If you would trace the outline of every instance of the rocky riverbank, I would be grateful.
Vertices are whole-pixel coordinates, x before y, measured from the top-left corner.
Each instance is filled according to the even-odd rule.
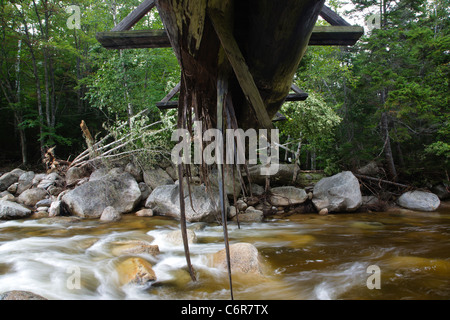
[[[69,169],[64,173],[37,173],[17,168],[0,176],[0,219],[10,219],[37,218],[63,216],[98,219],[102,221],[119,221],[123,214],[132,213],[140,216],[164,215],[179,219],[180,214],[179,193],[179,185],[175,168],[169,164],[144,171],[131,162],[123,166],[111,167],[101,167],[94,170],[75,167]],[[299,172],[294,165],[281,164],[277,175],[271,177],[271,188],[268,194],[262,186],[266,178],[260,175],[259,166],[252,166],[249,170],[251,184],[242,188],[237,178],[233,179],[228,170],[225,174],[225,191],[228,197],[226,204],[229,219],[242,222],[261,221],[270,216],[281,216],[299,213],[314,213],[323,214],[375,210],[380,207],[380,200],[372,196],[363,196],[359,180],[349,170],[329,177],[320,172]],[[217,188],[217,172],[212,169],[207,187],[201,181],[197,168],[193,167],[190,184],[185,177],[183,182],[185,191],[186,217],[189,222],[211,222],[220,220],[219,203]],[[394,204],[410,210],[433,211],[439,207],[440,199],[437,195],[428,191],[415,190],[403,193]],[[449,197],[447,192],[441,198]]]
[[[123,223],[133,220],[132,215],[140,217],[165,216],[179,219],[179,183],[176,179],[176,172],[172,166],[160,167],[143,171],[132,164],[121,166],[91,170],[73,168],[64,173],[37,173],[15,169],[0,176],[0,218],[4,220],[17,219],[38,219],[50,217],[52,221],[66,222],[72,225],[84,220],[107,229],[111,226],[116,229],[117,225],[112,223],[123,219]],[[300,213],[320,214],[349,213],[367,212],[368,208],[377,208],[377,198],[365,196],[361,183],[352,172],[347,171],[328,177],[319,172],[299,172],[293,183],[294,166],[281,164],[281,170],[274,179],[270,192],[266,194],[263,186],[264,178],[258,175],[258,166],[250,167],[251,180],[260,182],[246,187],[245,195],[241,192],[237,192],[229,175],[226,181],[228,219],[241,222],[258,222],[270,218]],[[118,286],[134,285],[147,287],[155,282],[164,284],[165,279],[158,279],[158,269],[167,256],[168,248],[182,247],[181,231],[170,229],[155,241],[150,235],[113,239],[105,244],[102,253],[115,260],[113,273],[117,274]],[[217,191],[214,187],[215,173],[211,172],[209,188],[203,185],[194,167],[190,185],[191,192],[185,198],[187,219],[191,222],[213,222],[219,220]],[[230,244],[233,273],[256,282],[267,281],[274,272],[263,260],[256,246],[245,241]],[[422,215],[428,215],[440,205],[440,198],[430,192],[416,190],[402,193],[396,200],[396,206],[403,206],[402,214],[409,214],[416,210]],[[223,248],[215,252],[209,251],[205,256],[209,268],[226,270]],[[39,299],[44,298],[25,291],[9,291],[0,294],[0,299]],[[206,223],[195,223],[187,230],[189,242],[198,245],[206,239],[197,239],[202,227],[214,225]],[[188,283],[190,278],[186,270],[180,268],[176,273],[176,283]],[[303,235],[300,240],[296,238],[295,243],[304,244],[315,240],[312,235]],[[96,236],[86,240],[82,246],[89,248],[99,242]],[[364,228],[380,228],[382,223],[362,224]],[[151,218],[139,218],[146,221],[156,221]],[[166,221],[177,222],[162,218]],[[187,188],[187,181],[183,181]]]

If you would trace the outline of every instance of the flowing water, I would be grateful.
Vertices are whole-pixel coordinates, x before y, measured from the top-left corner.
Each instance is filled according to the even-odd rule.
[[[260,223],[242,223],[240,230],[234,222],[229,224],[230,243],[249,242],[257,247],[268,269],[263,277],[233,275],[234,297],[240,299],[450,299],[450,208],[442,206],[436,213],[406,213],[401,210],[383,213],[336,214],[324,216],[305,214],[270,220]],[[120,222],[102,223],[97,220],[76,220],[65,217],[48,219],[4,221],[0,222],[0,293],[11,290],[27,290],[51,299],[229,299],[227,272],[208,266],[208,255],[224,248],[221,226],[214,224],[189,224],[196,232],[198,243],[190,245],[192,261],[199,281],[191,282],[186,269],[183,247],[171,244],[164,240],[165,234],[179,228],[179,222],[165,217],[138,217],[126,214]],[[116,267],[123,257],[114,255],[111,250],[112,244],[125,240],[146,240],[159,246],[160,254],[155,257],[144,254],[140,255],[153,265],[158,280],[145,286],[133,285],[120,285]],[[369,289],[367,283],[374,284],[379,280],[379,288]],[[374,274],[370,266],[376,266],[379,272]]]

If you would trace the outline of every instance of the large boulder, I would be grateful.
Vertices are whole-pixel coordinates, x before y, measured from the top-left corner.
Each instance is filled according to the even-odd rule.
[[[11,290],[13,291],[8,291],[1,294],[0,295],[0,300],[47,300],[47,299],[39,295],[32,292],[27,291],[15,290]]]
[[[148,254],[154,256],[158,255],[160,253],[158,245],[154,245],[146,241],[140,240],[126,240],[124,241],[120,241],[113,244],[114,245],[111,251],[113,255],[118,256],[125,255],[129,255]]]
[[[67,170],[65,177],[67,186],[72,186],[78,183],[79,181],[88,176],[88,170],[85,169],[85,167],[72,167]]]
[[[121,215],[114,207],[110,206],[107,206],[103,211],[100,217],[100,221],[111,222],[117,221],[121,220],[122,216]]]
[[[275,206],[284,206],[295,205],[300,204],[304,202],[308,199],[308,195],[305,190],[290,186],[286,186],[284,187],[276,187],[271,189],[270,203]]]
[[[238,272],[240,273],[262,275],[265,268],[261,257],[256,247],[249,243],[236,243],[230,245],[230,259],[231,269],[232,273]],[[213,267],[218,268],[223,270],[227,270],[227,266],[226,253],[225,248],[209,256],[209,264]]]
[[[324,174],[320,172],[304,172],[300,171],[297,164],[286,164],[280,163],[278,166],[278,170],[275,174],[270,176],[270,182],[271,186],[279,186],[292,185],[304,187],[313,185],[323,178]],[[257,184],[261,185],[265,185],[266,176],[261,174],[261,169],[264,165],[249,165],[249,171],[251,182]],[[295,175],[295,170],[297,172]]]
[[[438,196],[434,194],[429,192],[419,191],[410,191],[402,194],[399,198],[397,202],[401,206],[408,209],[422,211],[435,211],[440,205],[440,200]]]
[[[314,187],[312,201],[318,211],[319,211],[325,208],[330,212],[352,212],[357,210],[362,204],[362,196],[357,178],[349,171],[345,171],[330,177],[321,179]]]
[[[175,184],[173,180],[166,171],[161,168],[157,167],[157,168],[144,171],[143,174],[143,179],[146,184],[153,189],[157,188],[159,186],[166,185],[170,185]]]
[[[144,285],[151,281],[156,281],[156,275],[153,269],[151,264],[146,260],[142,258],[138,257],[130,257],[120,263],[117,267],[117,272],[119,276],[119,280],[121,285],[133,284],[138,285]]]
[[[15,169],[10,172],[8,172],[4,174],[0,177],[0,192],[7,190],[7,188],[13,184],[14,183],[18,182],[19,177],[24,173],[26,172],[20,169]]]
[[[124,170],[129,173],[135,178],[138,183],[143,181],[143,173],[141,168],[137,165],[132,162],[131,162],[127,164]]]
[[[101,180],[106,177],[108,176],[110,170],[106,168],[102,167],[92,172],[89,178],[89,181],[92,181]]]
[[[33,189],[28,189],[21,193],[19,197],[17,199],[18,202],[31,207],[35,206],[37,202],[44,199],[47,195],[47,191],[45,189],[41,188],[31,188]]]
[[[129,173],[125,172],[120,174],[111,174],[105,175],[102,179],[98,180],[89,181],[79,186],[65,194],[61,200],[67,211],[74,215],[87,218],[96,218],[100,217],[106,207],[111,206],[116,209],[119,213],[124,213],[131,212],[139,202],[141,198],[141,192],[135,179]]]
[[[55,172],[53,172],[44,176],[42,180],[40,180],[39,184],[36,186],[39,188],[47,189],[51,186],[62,186],[64,183],[64,179]]]
[[[207,190],[205,186],[192,185],[191,188],[192,208],[188,190],[184,190],[185,213],[187,222],[196,222],[200,221],[209,222],[215,221],[220,216],[220,205],[218,191],[213,189]],[[173,217],[180,220],[180,204],[179,195],[180,193],[178,184],[174,185],[166,185],[158,187],[151,193],[146,202],[145,207],[152,209],[155,214]],[[228,207],[228,203],[226,200],[226,207]]]
[[[264,217],[264,215],[263,211],[255,209],[255,208],[251,206],[247,208],[246,208],[245,212],[239,214],[237,217],[235,214],[232,220],[235,221],[239,220],[239,222],[259,222],[263,221]]]
[[[24,173],[19,177],[16,191],[16,195],[20,195],[23,192],[33,186],[33,180],[35,176],[35,174],[33,171],[29,171]]]
[[[9,201],[1,200],[0,201],[0,219],[16,219],[25,218],[31,215],[32,211],[29,209],[17,203]]]
[[[241,185],[238,174],[236,170],[233,177],[233,172],[230,167],[226,170],[224,170],[223,181],[224,179],[224,191],[229,198],[234,197],[232,196],[238,197],[241,192]],[[209,183],[217,189],[218,189],[219,185],[218,178],[218,172],[217,168],[214,168],[209,172],[208,177]]]
[[[182,234],[181,230],[173,230],[175,231],[168,232],[165,236],[165,240],[173,244],[174,245],[183,245],[183,241]],[[197,243],[197,237],[194,231],[190,229],[187,229],[186,231],[188,243],[190,244]]]

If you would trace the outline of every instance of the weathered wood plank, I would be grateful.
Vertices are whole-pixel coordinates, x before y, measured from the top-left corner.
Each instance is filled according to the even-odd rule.
[[[165,103],[170,101],[180,90],[181,83],[180,82],[161,100],[161,103]]]
[[[331,46],[337,45],[340,46],[354,45],[358,40],[364,33],[363,27],[355,26],[315,26],[308,45]]]
[[[155,5],[155,0],[145,0],[134,10],[125,18],[118,24],[111,30],[113,31],[122,31],[129,30],[152,9]]]
[[[296,85],[293,83],[291,86],[291,90],[292,90],[296,93],[302,95],[306,95],[307,98],[308,94],[301,89]]]
[[[177,102],[179,101],[169,101],[167,102],[157,102],[156,105],[160,110],[174,109],[178,108],[179,103]]]
[[[167,34],[165,30],[130,30],[128,31],[119,31],[99,32],[96,34],[96,38],[102,45],[104,47],[108,49],[123,49],[146,48],[153,48],[170,47],[170,43]]]
[[[169,39],[165,30],[130,30],[128,31],[118,31],[100,32],[95,35],[97,39],[106,49],[121,49],[144,48],[153,48],[170,47],[171,45]],[[309,41],[309,45],[344,45],[354,45],[359,38],[363,35],[364,31],[362,27],[352,26],[317,26],[314,29]]]
[[[324,5],[321,10],[320,15],[322,18],[333,26],[350,26],[350,25],[346,20],[341,17],[335,12],[330,8],[328,6]]]
[[[254,111],[261,128],[269,129],[274,128],[271,119],[268,114],[261,96],[238,45],[231,31],[231,28],[228,27],[222,14],[216,10],[210,9],[208,12],[214,27],[230,63],[242,89]]]
[[[308,94],[306,93],[302,93],[304,94],[290,94],[286,97],[285,101],[303,101],[307,99],[308,98]]]

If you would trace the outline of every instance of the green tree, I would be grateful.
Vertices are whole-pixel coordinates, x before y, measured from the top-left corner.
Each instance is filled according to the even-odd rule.
[[[376,142],[373,138],[364,143],[359,139],[365,150],[374,150],[373,158],[383,152],[388,175],[393,180],[400,174],[417,177],[417,173],[436,172],[446,169],[444,165],[448,165],[448,159],[443,161],[442,157],[447,156],[445,143],[448,139],[448,79],[449,71],[448,1],[441,1],[431,4],[426,1],[416,0],[386,1],[379,2],[355,1],[360,6],[374,5],[375,10],[381,9],[382,23],[380,29],[375,29],[354,48],[354,54],[351,61],[357,81],[352,97],[352,110],[356,120],[365,118],[362,129],[366,128],[368,132],[377,133],[382,138]],[[440,159],[433,159],[430,155],[440,156]],[[397,173],[398,166],[402,172]]]
[[[298,161],[302,146],[307,145],[308,150],[312,153],[312,169],[315,169],[316,153],[320,154],[325,151],[333,142],[333,132],[335,128],[339,123],[341,119],[335,112],[333,108],[328,105],[320,95],[313,92],[312,91],[306,101],[298,102],[288,102],[283,105],[281,112],[287,117],[286,121],[278,123],[277,127],[280,129],[281,135],[280,139],[286,142],[288,137],[295,142],[294,147],[296,147],[295,152]]]

